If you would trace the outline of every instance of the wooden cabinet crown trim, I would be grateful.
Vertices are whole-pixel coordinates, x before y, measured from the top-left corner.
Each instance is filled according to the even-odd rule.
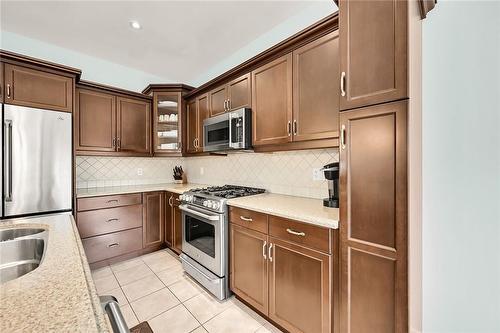
[[[151,96],[136,92],[115,87],[107,85],[89,81],[81,80],[76,85],[76,89],[81,88],[94,90],[111,93],[116,95],[120,95],[134,98],[138,98],[150,101],[152,100],[152,96]]]

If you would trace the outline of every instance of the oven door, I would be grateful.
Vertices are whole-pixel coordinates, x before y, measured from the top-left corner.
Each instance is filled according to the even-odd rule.
[[[225,265],[223,261],[225,254],[223,253],[224,249],[223,245],[225,228],[224,225],[224,214],[219,214],[210,212],[185,204],[180,206],[182,213],[182,252],[187,255],[218,276],[222,278],[225,274]]]
[[[216,116],[203,120],[203,127],[204,151],[223,151],[229,149],[230,136],[229,121],[229,117],[227,113]]]

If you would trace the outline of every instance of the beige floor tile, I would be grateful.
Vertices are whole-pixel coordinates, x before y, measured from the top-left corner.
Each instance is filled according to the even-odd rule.
[[[156,273],[156,274],[165,285],[168,286],[184,278],[184,274],[185,276],[184,270],[181,265],[176,266],[172,267],[169,268]]]
[[[131,268],[143,263],[143,261],[139,258],[134,258],[129,260],[128,260],[117,263],[110,266],[112,271],[116,273],[117,272]]]
[[[172,284],[168,287],[177,298],[182,302],[183,302],[201,293],[203,289],[193,281],[186,277],[175,283]]]
[[[192,331],[201,325],[198,322],[189,312],[182,304],[181,304],[167,311],[152,319],[148,320],[148,322],[152,329],[154,333],[187,333]]]
[[[122,289],[129,302],[131,302],[156,291],[164,288],[164,284],[154,275],[151,275],[139,280],[131,283],[122,287]]]
[[[114,296],[117,300],[119,305],[122,306],[127,305],[128,303],[128,301],[125,296],[121,288],[116,288],[99,294],[99,296],[108,295]]]
[[[207,333],[207,331],[201,326],[192,331],[189,333]]]
[[[276,327],[269,323],[268,323],[263,326],[262,326],[254,333],[281,333],[283,332]]]
[[[98,294],[103,294],[103,293],[120,287],[114,275],[110,275],[100,278],[94,279],[94,283],[96,287]]]
[[[94,270],[92,270],[92,278],[95,279],[96,279],[109,276],[113,274],[113,273],[109,266],[107,266]]]
[[[139,324],[139,322],[129,304],[124,306],[120,307],[121,312],[129,329]]]
[[[146,255],[142,257],[142,260],[148,265],[151,270],[155,272],[159,272],[175,266],[181,266],[180,261],[169,254],[165,251],[160,251],[152,254]]]
[[[132,307],[140,322],[142,322],[154,317],[162,313],[179,304],[179,300],[167,289],[169,288],[165,288],[151,294],[141,298],[131,303],[131,307]]]
[[[116,272],[115,273],[116,278],[121,286],[129,284],[133,282],[154,274],[147,265],[141,262],[139,265],[123,270]]]
[[[244,311],[236,306],[232,305],[227,309],[220,314],[210,320],[203,325],[206,330],[210,333],[232,333],[236,332],[241,333],[252,333],[259,329],[262,325],[258,321],[254,319],[248,314]]]
[[[237,299],[232,297],[232,301],[234,305],[245,312],[262,325],[268,324],[267,320],[249,307]]]
[[[198,295],[193,297],[185,302],[184,305],[195,317],[202,324],[206,322],[212,318],[225,310],[233,304],[230,300],[228,300],[221,302],[211,295],[205,292],[203,292]]]

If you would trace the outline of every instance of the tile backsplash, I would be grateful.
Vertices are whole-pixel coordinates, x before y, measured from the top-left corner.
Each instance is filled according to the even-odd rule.
[[[232,153],[225,156],[210,156],[182,158],[103,157],[79,156],[76,159],[77,187],[81,188],[126,185],[135,185],[173,182],[172,169],[175,165],[181,165],[187,174],[188,182],[214,185],[229,184],[250,186],[264,188],[270,192],[306,197],[323,198],[327,196],[327,182],[323,180],[313,180],[313,169],[321,167],[332,162],[338,161],[338,149],[333,149],[311,150],[269,153]]]

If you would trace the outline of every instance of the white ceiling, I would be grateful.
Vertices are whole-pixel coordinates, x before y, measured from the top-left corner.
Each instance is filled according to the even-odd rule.
[[[172,80],[189,83],[208,69],[286,20],[313,6],[324,8],[327,1],[335,8],[332,0],[318,1],[7,1],[1,0],[1,29],[22,35],[103,59]],[[134,30],[129,27],[129,20],[138,20],[142,26],[142,30]]]

